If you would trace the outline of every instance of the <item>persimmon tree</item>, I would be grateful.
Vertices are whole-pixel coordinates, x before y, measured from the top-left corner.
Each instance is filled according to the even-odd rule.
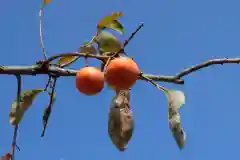
[[[41,46],[44,58],[32,65],[28,66],[0,66],[0,74],[15,75],[17,80],[17,89],[16,100],[13,101],[9,115],[10,124],[14,127],[14,131],[12,145],[12,151],[2,156],[2,160],[14,160],[15,148],[19,149],[16,142],[17,138],[18,127],[26,112],[40,93],[45,93],[49,95],[50,100],[45,110],[42,118],[43,122],[43,129],[41,137],[44,137],[49,119],[52,111],[52,107],[56,99],[55,90],[59,78],[66,76],[71,76],[76,78],[76,87],[82,95],[93,96],[99,93],[103,89],[105,84],[117,94],[112,99],[109,111],[108,132],[110,139],[119,151],[124,151],[127,147],[128,142],[130,141],[134,131],[134,120],[130,104],[130,100],[131,88],[137,80],[142,80],[151,84],[159,90],[164,92],[168,101],[168,117],[169,127],[179,149],[183,149],[186,139],[186,134],[181,124],[179,110],[185,102],[185,97],[183,92],[178,90],[168,89],[158,84],[157,81],[179,84],[184,84],[183,77],[201,69],[217,64],[240,63],[240,58],[228,58],[210,60],[186,69],[179,73],[173,76],[152,75],[141,72],[133,57],[129,57],[125,50],[125,48],[133,38],[144,25],[140,24],[136,30],[132,33],[128,39],[122,42],[115,36],[108,31],[112,30],[120,34],[125,34],[124,27],[119,20],[123,13],[121,12],[115,12],[110,15],[106,16],[98,22],[96,34],[92,37],[90,41],[81,45],[79,51],[68,53],[57,54],[51,57],[48,57],[44,47],[43,34],[43,10],[45,6],[51,2],[51,0],[44,0],[43,4],[40,9],[39,15],[40,19],[40,36]],[[30,75],[35,76],[41,74],[48,75],[47,85],[42,88],[37,88],[30,90],[22,90],[22,76]],[[68,68],[81,58],[85,58],[85,66],[76,70]],[[97,59],[100,63],[99,68],[93,67],[88,65],[91,59]]]

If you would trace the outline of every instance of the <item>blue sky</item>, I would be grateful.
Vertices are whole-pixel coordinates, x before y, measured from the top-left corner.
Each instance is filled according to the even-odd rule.
[[[234,64],[220,66],[214,66],[184,77],[185,85],[180,85],[161,83],[160,84],[170,89],[178,89],[184,92],[186,96],[186,103],[181,110],[181,115],[183,126],[188,136],[185,148],[180,152],[168,128],[167,115],[167,100],[164,94],[149,84],[140,81],[133,87],[131,104],[133,109],[136,127],[134,135],[125,153],[119,152],[112,144],[107,133],[107,124],[109,105],[114,92],[106,88],[97,96],[89,97],[82,95],[75,89],[75,77],[61,78],[57,83],[57,99],[45,138],[41,139],[43,109],[48,103],[47,95],[40,95],[26,114],[20,126],[18,137],[18,141],[21,151],[16,153],[17,159],[52,160],[88,159],[143,160],[150,158],[154,160],[162,159],[169,160],[214,160],[238,159],[240,129],[237,126],[240,109],[238,105],[240,82],[239,66]],[[59,53],[71,51],[76,51],[81,44],[92,37],[96,30],[96,24],[103,16],[115,11],[123,11],[125,15],[121,20],[125,27],[127,34],[125,38],[133,32],[141,21],[146,25],[131,42],[125,50],[129,55],[134,56],[142,71],[149,73],[167,75],[173,75],[181,71],[185,68],[212,58],[235,57],[239,56],[240,46],[240,31],[239,8],[240,2],[236,0],[203,0],[199,1],[185,0],[152,0],[144,1],[130,0],[104,0],[100,1],[94,0],[83,1],[77,0],[55,0],[45,9],[44,28],[45,46],[49,56]],[[0,17],[1,21],[0,30],[1,58],[0,65],[30,65],[43,58],[40,47],[39,32],[39,21],[38,14],[41,0],[27,0],[23,1],[5,1],[1,3]],[[1,136],[0,141],[0,155],[11,150],[11,145],[13,130],[9,123],[9,116],[10,106],[16,95],[16,77],[2,75],[0,86],[2,91],[0,115]],[[32,77],[28,76],[23,78],[23,89],[31,89],[44,87],[47,80],[46,76]],[[72,67],[77,69],[83,66],[81,60]],[[97,64],[93,60],[91,64]]]

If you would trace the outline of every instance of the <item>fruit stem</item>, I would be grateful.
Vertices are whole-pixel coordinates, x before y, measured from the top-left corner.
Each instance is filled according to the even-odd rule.
[[[85,63],[85,67],[88,67],[89,66],[88,59],[85,55],[84,59]]]

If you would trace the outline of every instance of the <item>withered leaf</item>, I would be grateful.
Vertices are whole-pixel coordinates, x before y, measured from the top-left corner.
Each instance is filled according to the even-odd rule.
[[[128,90],[122,90],[114,97],[110,108],[108,124],[108,132],[109,136],[112,141],[112,142],[120,151],[124,151],[127,147],[127,145],[131,138],[133,134],[134,128],[134,124],[133,115],[130,106],[130,91]]]
[[[12,125],[16,125],[19,124],[24,114],[30,106],[31,106],[37,95],[43,91],[45,90],[43,89],[35,89],[31,90],[27,90],[22,93],[20,97],[20,108],[17,108],[17,103],[16,99],[12,104],[11,109],[10,115],[9,113],[10,118],[10,122]]]

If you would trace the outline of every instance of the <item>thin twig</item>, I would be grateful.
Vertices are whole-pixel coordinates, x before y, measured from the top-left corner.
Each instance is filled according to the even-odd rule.
[[[208,67],[212,65],[220,64],[221,65],[230,63],[235,64],[233,63],[238,64],[240,63],[240,58],[223,58],[221,59],[215,59],[209,60],[200,64],[198,64],[192,67],[188,68],[183,71],[179,73],[174,77],[177,79],[179,79],[191,73],[201,69],[204,68]]]
[[[44,44],[43,35],[43,9],[45,5],[41,6],[39,13],[40,25],[39,29],[40,27],[40,38],[41,46],[45,61],[46,59],[47,61],[47,55]],[[48,86],[51,82],[52,84],[52,78],[50,75],[45,89],[46,91]]]
[[[107,66],[108,66],[111,60],[111,57],[109,57],[106,63],[105,63],[103,71],[105,75],[106,69],[107,71]]]
[[[150,78],[143,75],[143,74],[142,72],[139,76],[144,80],[147,80],[145,81],[149,82],[154,86],[160,90],[165,91],[163,92],[168,92],[168,88],[167,90],[166,88],[161,86],[156,83]]]
[[[40,38],[41,46],[45,61],[47,58],[47,54],[45,50],[43,36],[43,7],[41,7],[39,12],[40,24]]]
[[[48,81],[44,89],[44,91],[47,91],[49,84],[51,87],[52,77],[53,76],[48,76]]]
[[[17,125],[15,126],[14,127],[14,132],[12,144],[12,160],[16,159],[15,158],[15,154],[16,142],[17,137],[18,125]]]
[[[139,32],[137,31],[141,31],[140,30],[144,25],[144,23],[141,23],[138,27],[135,32],[132,33],[130,37],[126,40],[125,41],[123,45],[123,48],[125,48],[128,44],[131,39]]]
[[[87,66],[89,65],[87,56],[85,57],[84,58],[85,67],[89,67]]]
[[[83,57],[94,58],[100,60],[107,60],[109,56],[105,56],[97,55],[87,53],[73,52],[69,52],[71,53],[66,53],[58,54],[49,58],[45,61],[44,60],[43,65],[48,64],[53,61],[59,58],[67,56],[74,56]]]
[[[42,132],[41,137],[44,137],[46,129],[48,122],[52,109],[54,96],[56,84],[57,78],[55,77],[53,82],[53,86],[51,87],[52,91],[51,89],[50,101],[48,106],[45,111],[43,119],[44,119],[44,127]]]
[[[124,49],[132,39],[144,25],[143,23],[138,26],[138,27],[131,35],[128,39],[124,41],[123,48],[121,48],[118,52],[114,53],[111,57],[113,58],[117,56],[117,55],[121,53],[125,53],[126,54],[124,51]]]
[[[21,81],[21,77],[18,73],[16,76],[17,80],[17,99],[16,97],[17,101],[17,108],[20,108],[20,104],[21,88],[22,83]],[[15,151],[16,145],[17,133],[18,129],[18,125],[15,125],[14,128],[14,132],[12,144],[12,160],[14,160]]]

